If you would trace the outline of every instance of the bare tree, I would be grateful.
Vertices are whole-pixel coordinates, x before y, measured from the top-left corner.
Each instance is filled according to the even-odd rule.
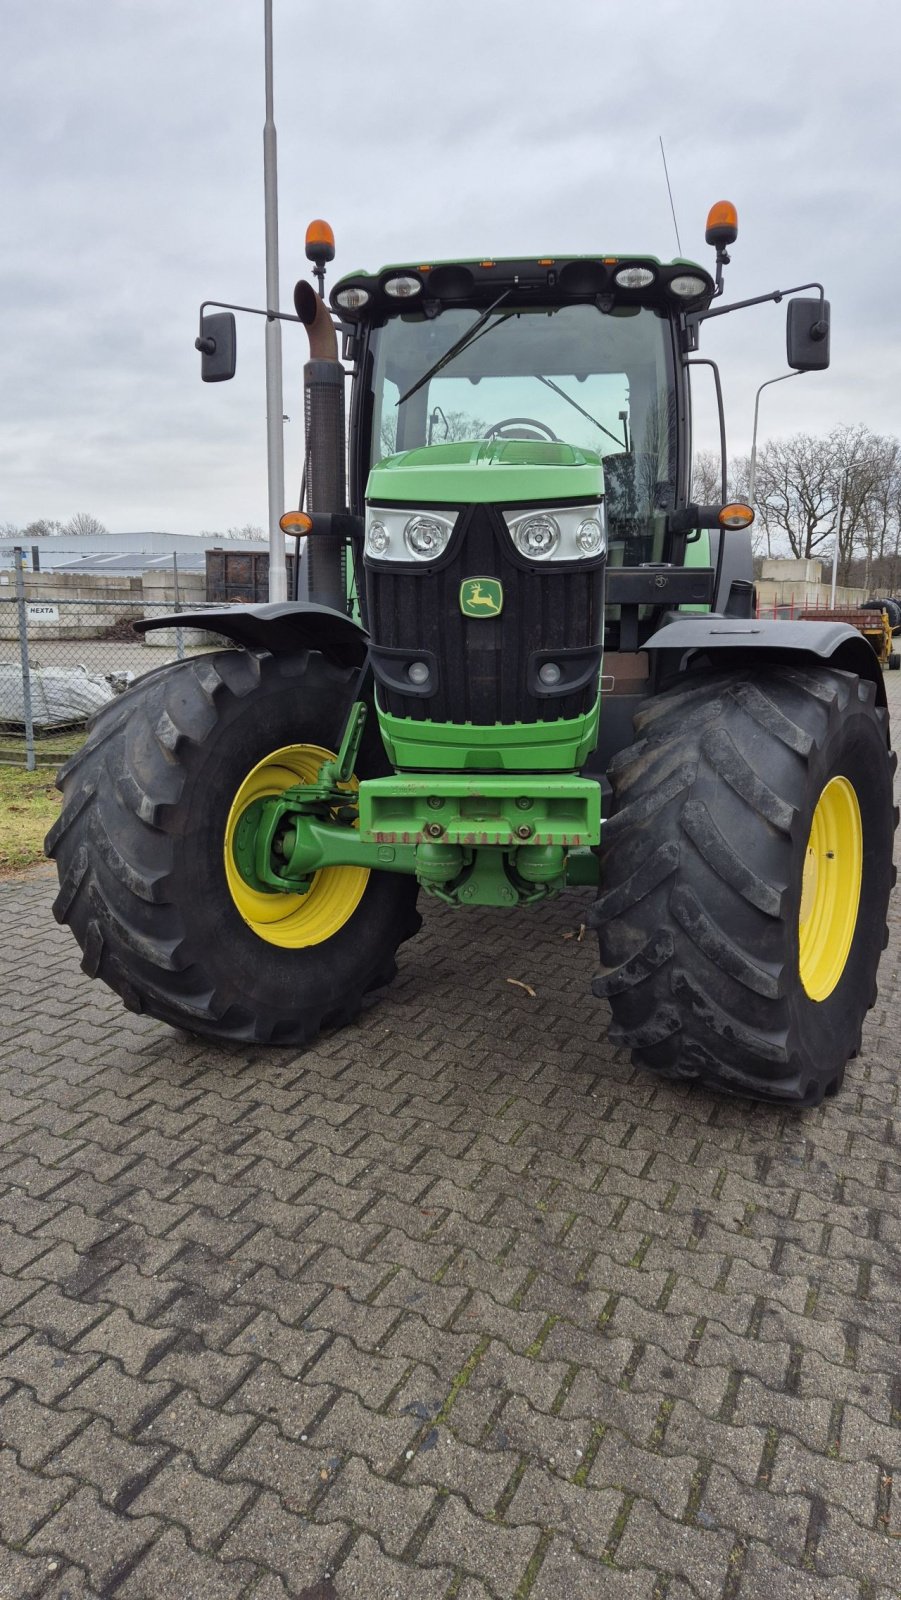
[[[58,536],[63,532],[63,524],[57,520],[41,518],[29,523],[22,531],[22,538],[27,541]]]
[[[259,541],[265,541],[268,535],[261,526],[248,523],[239,527],[234,526],[227,529],[225,537],[236,540]]]
[[[433,413],[429,423],[429,444],[439,444],[466,441],[477,441],[484,438],[487,428],[485,421],[461,411]],[[397,449],[396,439],[397,421],[396,410],[383,416],[380,433],[381,458],[395,453]]]
[[[719,502],[721,495],[721,458],[718,452],[712,450],[698,451],[693,459],[691,478],[691,497],[693,502],[700,504],[713,504]]]
[[[107,533],[107,529],[93,514],[86,512],[78,512],[73,515],[60,531],[65,535],[80,537],[93,536]]]

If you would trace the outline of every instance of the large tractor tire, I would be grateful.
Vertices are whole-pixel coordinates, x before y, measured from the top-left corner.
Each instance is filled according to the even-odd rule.
[[[874,685],[841,671],[775,666],[765,671],[708,675],[655,697],[636,718],[636,743],[615,757],[610,773],[615,799],[614,813],[602,828],[600,894],[594,914],[604,969],[592,986],[613,1008],[612,1037],[630,1047],[634,1061],[665,1076],[752,1098],[811,1106],[839,1090],[847,1061],[859,1050],[864,1016],[876,999],[876,970],[887,939],[886,910],[894,878],[892,777],[897,760],[888,747],[888,713],[876,706]]]
[[[251,800],[315,778],[323,761],[334,754],[354,690],[354,671],[332,665],[314,651],[279,657],[230,649],[163,667],[135,685],[96,717],[85,746],[59,773],[64,808],[45,845],[59,867],[60,889],[53,909],[58,921],[68,923],[82,949],[84,971],[105,981],[131,1009],[201,1035],[232,1041],[303,1043],[354,1018],[366,992],[391,982],[396,948],[419,929],[415,879],[353,867],[321,870],[305,895],[263,894],[251,889],[238,873],[229,844],[239,815]],[[354,781],[389,771],[375,718],[366,727]]]

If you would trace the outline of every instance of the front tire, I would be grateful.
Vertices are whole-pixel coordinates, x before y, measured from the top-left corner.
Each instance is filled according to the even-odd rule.
[[[594,993],[609,999],[614,1019],[612,1034],[631,1049],[634,1061],[661,1074],[762,1100],[814,1105],[840,1088],[847,1060],[859,1050],[864,1015],[876,998],[876,970],[887,939],[886,904],[894,880],[892,776],[896,762],[888,747],[888,712],[875,706],[875,685],[838,671],[775,666],[756,673],[708,676],[655,697],[636,718],[637,743],[616,757],[610,770],[616,810],[601,832],[601,895],[594,912],[604,970],[594,982]]]
[[[222,1040],[305,1044],[321,1030],[353,1020],[367,992],[388,983],[395,974],[395,950],[419,928],[415,879],[341,866],[318,873],[307,896],[256,895],[244,885],[226,853],[237,799],[311,780],[321,761],[336,749],[353,692],[355,674],[308,650],[289,657],[225,650],[170,665],[139,682],[97,716],[86,744],[58,775],[64,806],[45,846],[58,865],[60,886],[53,913],[71,928],[83,952],[82,969],[110,985],[129,1007],[186,1030]],[[372,717],[366,727],[355,776],[371,777],[389,771],[376,722]]]

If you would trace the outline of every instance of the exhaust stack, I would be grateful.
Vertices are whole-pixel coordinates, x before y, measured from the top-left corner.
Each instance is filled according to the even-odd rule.
[[[339,358],[336,332],[324,302],[307,280],[299,280],[294,289],[294,305],[298,316],[307,329],[311,356],[304,366],[306,508],[311,511],[338,512],[346,511],[345,374]],[[310,600],[345,612],[347,601],[345,545],[341,539],[317,536],[308,540],[306,556]]]

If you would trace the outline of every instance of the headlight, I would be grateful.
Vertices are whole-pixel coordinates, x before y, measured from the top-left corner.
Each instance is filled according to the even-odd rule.
[[[456,518],[426,509],[416,511],[408,507],[378,508],[367,509],[364,551],[366,556],[375,560],[395,562],[431,562],[441,556],[448,546]]]
[[[522,554],[532,559],[543,560],[551,558],[560,543],[560,529],[554,517],[546,513],[524,517],[511,525],[514,541]]]
[[[442,554],[447,545],[450,536],[451,526],[443,519],[439,519],[433,516],[417,515],[409,519],[404,530],[404,540],[408,550],[416,560],[432,560]]]
[[[505,512],[504,517],[514,543],[520,554],[532,561],[551,562],[598,559],[607,548],[606,521],[603,503],[576,507],[555,507],[553,511],[537,508],[530,511]]]
[[[682,299],[696,298],[708,291],[710,286],[706,280],[696,275],[688,274],[681,274],[670,280],[669,289],[671,293]]]

